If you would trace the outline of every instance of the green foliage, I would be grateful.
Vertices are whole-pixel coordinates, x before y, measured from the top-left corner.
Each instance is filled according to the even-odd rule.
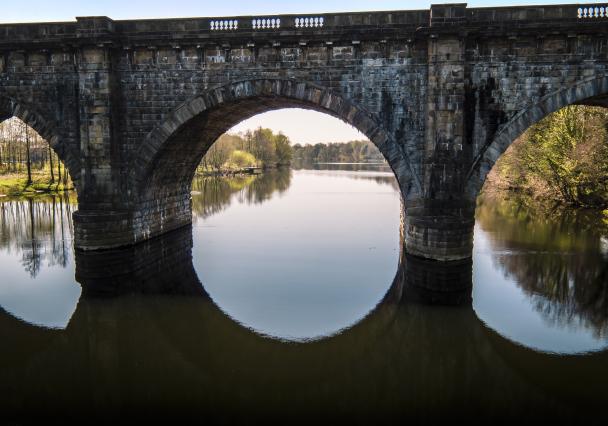
[[[51,148],[48,142],[44,139],[25,123],[15,116],[0,123],[0,194],[7,195],[35,194],[39,193],[60,192],[73,188],[69,175],[65,167]]]
[[[277,163],[285,165],[291,163],[293,156],[293,150],[290,144],[289,138],[283,134],[279,132],[279,134],[274,137],[274,143]]]
[[[576,207],[608,207],[608,112],[602,108],[579,106],[569,106],[550,115],[532,127],[510,148],[497,163],[489,179],[490,185],[525,191],[537,197],[550,199]]]
[[[260,167],[267,168],[290,164],[293,156],[293,150],[288,137],[281,133],[274,134],[271,129],[265,129],[260,127],[254,131],[243,134],[224,134],[213,144],[204,157],[199,168],[199,172],[213,171],[217,172],[228,171],[236,171],[251,167]]]
[[[234,150],[231,154],[226,164],[228,168],[233,169],[239,170],[248,167],[254,167],[258,164],[255,156],[248,152],[239,150]]]
[[[13,196],[26,195],[30,196],[38,194],[58,193],[75,189],[70,182],[65,184],[59,180],[52,181],[48,175],[42,172],[37,172],[32,175],[32,181],[28,183],[28,178],[26,173],[15,173],[0,175],[0,194],[4,195]]]

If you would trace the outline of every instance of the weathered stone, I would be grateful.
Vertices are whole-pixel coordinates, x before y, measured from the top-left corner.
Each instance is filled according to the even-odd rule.
[[[134,244],[191,223],[190,184],[196,166],[217,137],[237,123],[257,113],[285,107],[301,107],[327,113],[357,127],[376,144],[395,173],[404,199],[406,250],[416,256],[445,261],[470,258],[476,197],[494,163],[518,135],[548,114],[570,104],[606,105],[608,101],[608,14],[595,7],[575,5],[487,8],[467,8],[465,4],[432,5],[431,10],[332,14],[281,17],[280,28],[259,26],[250,17],[115,21],[105,17],[84,17],[68,23],[0,25],[0,120],[16,115],[44,136],[68,166],[79,195],[79,211],[74,215],[77,248],[91,250]]]

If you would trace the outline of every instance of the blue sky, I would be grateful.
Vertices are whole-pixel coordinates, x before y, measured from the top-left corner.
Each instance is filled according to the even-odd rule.
[[[311,0],[303,1],[271,0],[212,0],[35,0],[13,1],[3,0],[0,23],[46,21],[71,21],[77,16],[108,16],[114,19],[159,18],[205,16],[225,16],[267,14],[345,12],[373,10],[428,9],[431,3],[441,3],[440,0],[429,1],[423,0]],[[293,142],[310,143],[329,141],[346,141],[365,137],[351,127],[332,117],[319,113],[297,109],[289,109],[270,112],[256,116],[237,125],[232,131],[243,131],[261,126],[285,133]],[[560,4],[573,2],[548,0],[478,0],[468,2],[469,7],[476,7],[539,4]],[[590,0],[586,3],[599,4],[603,2]]]
[[[226,0],[222,1],[212,0],[63,0],[31,0],[13,1],[5,0],[2,5],[1,22],[54,21],[73,20],[75,16],[87,16],[104,15],[116,19],[203,16],[217,16],[263,14],[353,11],[378,10],[425,9],[432,3],[441,3],[441,1],[405,0],[311,0],[303,1],[271,0]],[[469,7],[502,6],[509,5],[573,3],[573,2],[549,0],[478,0],[468,2]],[[585,3],[599,4],[603,2],[590,0]]]

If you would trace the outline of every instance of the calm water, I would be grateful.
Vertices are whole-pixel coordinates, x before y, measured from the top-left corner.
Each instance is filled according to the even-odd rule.
[[[505,422],[520,417],[555,423],[577,419],[604,425],[608,371],[608,223],[597,214],[558,215],[539,211],[505,200],[483,200],[478,208],[473,262],[439,268],[436,264],[400,255],[400,195],[391,173],[381,167],[324,167],[314,170],[281,171],[238,178],[197,179],[193,186],[194,225],[129,250],[88,253],[73,252],[70,216],[76,205],[62,197],[31,201],[6,200],[0,203],[0,364],[0,422],[41,417],[115,422],[125,418],[183,418],[222,423],[264,421],[320,423],[339,420],[365,424],[409,420],[425,423],[468,416]],[[472,302],[450,307],[429,306],[419,283],[473,285]]]

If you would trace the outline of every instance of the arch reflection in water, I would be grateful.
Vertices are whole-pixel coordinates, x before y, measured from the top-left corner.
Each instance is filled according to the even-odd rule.
[[[533,206],[525,206],[510,200],[489,198],[481,201],[477,211],[478,226],[475,231],[475,278],[474,298],[476,312],[488,325],[506,336],[527,346],[548,352],[575,353],[601,350],[608,347],[608,260],[601,250],[601,239],[608,234],[608,228],[599,215],[588,212],[550,212]]]
[[[399,226],[400,196],[392,185],[394,179],[389,171],[379,171],[377,166],[373,172],[332,171],[296,171],[281,169],[255,176],[231,179],[208,178],[194,184],[195,189],[202,188],[205,194],[192,194],[196,226],[194,230],[194,249],[195,267],[209,294],[224,311],[237,321],[263,334],[288,340],[309,340],[331,335],[352,324],[364,316],[382,299],[394,275],[399,257]],[[221,215],[209,216],[209,200],[219,201],[223,210]]]
[[[0,268],[2,272],[0,283],[0,308],[27,322],[51,328],[65,328],[76,306],[80,293],[80,287],[73,281],[74,271],[72,256],[72,229],[71,215],[74,209],[75,198],[66,195],[60,196],[37,197],[36,201],[30,199],[10,199],[0,202]]]
[[[563,353],[576,353],[605,348],[608,311],[605,307],[606,295],[606,258],[601,249],[607,234],[601,224],[589,219],[565,217],[549,218],[543,213],[537,214],[543,221],[533,220],[533,211],[523,209],[502,211],[498,204],[489,204],[478,211],[478,227],[476,231],[474,304],[477,314],[490,326],[516,342],[545,351]],[[3,278],[0,282],[0,307],[27,322],[48,327],[65,327],[76,306],[81,289],[73,279],[70,211],[73,207],[69,200],[48,198],[44,200],[3,202],[0,226],[0,257],[3,267]],[[263,213],[264,200],[288,196],[292,182],[297,182],[299,174],[308,179],[311,174],[326,180],[321,186],[326,190],[333,179],[355,179],[377,189],[390,190],[395,183],[389,174],[325,170],[321,171],[284,171],[244,178],[195,181],[193,200],[196,214],[194,240],[197,261],[202,258],[200,251],[208,250],[212,259],[214,246],[203,247],[214,241],[206,236],[213,234],[214,214],[225,209],[234,220],[233,207],[242,217],[249,205]],[[219,305],[242,323],[270,335],[282,335],[268,322],[264,331],[230,306],[248,308],[250,299],[237,290],[232,294],[217,286],[230,287],[230,281],[218,282],[216,288],[206,279],[211,278],[202,264],[195,266]],[[386,276],[385,282],[378,280],[366,303],[342,318],[342,323],[329,328],[327,322],[304,336],[309,338],[332,334],[364,317],[383,296],[396,266],[378,264]],[[249,228],[236,226],[237,236],[233,245],[226,246],[226,257],[215,254],[216,264],[229,269],[244,261],[232,253],[231,248],[242,243]],[[288,217],[290,212],[283,212],[278,221],[256,221],[254,234],[264,238],[263,229],[277,228],[281,218]],[[423,280],[434,279],[436,273],[431,262],[420,276],[414,288],[428,288]],[[344,284],[345,289],[337,295],[348,298],[354,286],[352,281]],[[377,207],[379,217],[394,207]],[[101,282],[108,269],[104,267],[99,272]],[[397,241],[398,235],[389,228],[390,237]],[[253,296],[260,295],[255,287],[250,287]],[[32,223],[36,239],[30,238]],[[342,215],[333,211],[334,218]],[[444,278],[451,279],[448,272]]]
[[[4,334],[7,350],[0,354],[2,361],[13,368],[0,369],[0,393],[13,395],[2,403],[5,418],[28,418],[22,402],[31,401],[35,391],[36,413],[42,416],[58,412],[76,419],[86,413],[98,419],[125,418],[143,409],[157,419],[197,418],[204,411],[206,421],[251,421],[260,417],[277,420],[297,413],[300,422],[320,417],[329,421],[343,419],[367,422],[399,419],[436,421],[447,418],[458,419],[472,415],[480,419],[513,420],[524,414],[535,420],[549,421],[599,418],[608,399],[603,389],[608,367],[608,353],[571,357],[559,357],[535,352],[510,342],[483,325],[468,302],[457,307],[428,306],[411,300],[411,286],[421,282],[430,288],[441,288],[441,283],[430,281],[430,269],[440,272],[438,276],[461,276],[463,289],[471,284],[466,265],[445,272],[426,263],[402,262],[393,282],[380,304],[358,323],[331,338],[305,343],[287,343],[264,337],[234,322],[210,300],[193,270],[192,257],[192,233],[187,228],[128,250],[97,253],[77,253],[77,272],[84,294],[66,331],[47,331],[22,325],[20,331]],[[14,330],[11,318],[0,314],[0,330]],[[102,275],[100,265],[109,273]],[[410,277],[425,277],[422,281]]]

